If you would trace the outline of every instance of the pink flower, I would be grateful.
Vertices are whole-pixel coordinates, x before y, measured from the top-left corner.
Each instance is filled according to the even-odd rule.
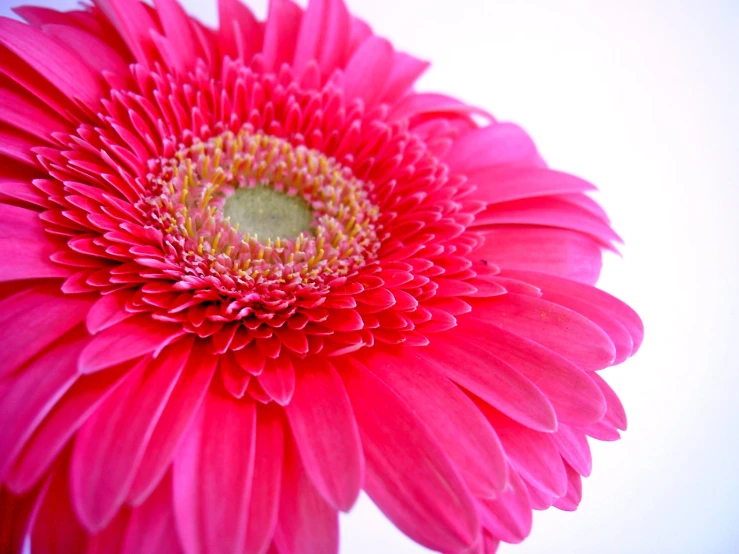
[[[524,131],[452,98],[411,89],[428,64],[397,50],[348,11],[341,0],[312,0],[305,12],[289,0],[272,0],[265,23],[235,0],[221,0],[216,32],[189,18],[174,0],[157,0],[155,9],[134,0],[96,0],[93,7],[66,13],[28,7],[16,10],[29,24],[0,19],[0,391],[0,540],[3,552],[16,552],[29,534],[33,552],[321,554],[338,550],[338,511],[349,511],[362,488],[401,531],[433,551],[492,553],[500,541],[519,543],[531,530],[531,509],[576,509],[591,463],[587,437],[614,441],[627,424],[620,401],[596,371],[624,361],[639,347],[643,334],[640,319],[628,306],[592,286],[600,273],[601,251],[617,240],[602,210],[585,194],[594,187],[572,175],[548,169]]]

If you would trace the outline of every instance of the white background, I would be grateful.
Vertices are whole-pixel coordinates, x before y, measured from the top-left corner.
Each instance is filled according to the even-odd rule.
[[[623,258],[608,257],[600,285],[637,308],[646,323],[646,341],[636,358],[603,373],[624,401],[630,424],[621,442],[594,444],[594,474],[584,482],[584,500],[575,514],[551,510],[535,515],[533,534],[521,546],[502,546],[501,553],[739,553],[739,383],[737,357],[739,257],[739,192],[739,4],[732,0],[624,0],[617,2],[602,0],[349,0],[349,6],[400,47],[435,63],[420,88],[452,94],[491,110],[499,119],[519,122],[533,135],[549,164],[589,179],[601,188],[597,198],[606,208],[625,243]],[[351,514],[342,518],[342,554],[427,552],[398,533],[364,496]],[[188,0],[184,5],[208,22],[215,23],[214,0]],[[34,2],[67,9],[75,4],[70,0]],[[253,0],[251,6],[264,15],[266,0]],[[8,14],[7,0],[2,0],[2,14]]]

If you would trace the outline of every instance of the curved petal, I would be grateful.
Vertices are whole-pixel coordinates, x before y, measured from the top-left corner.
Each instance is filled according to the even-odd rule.
[[[402,400],[367,369],[354,361],[341,359],[344,363],[339,370],[352,403],[359,428],[366,460],[365,490],[384,514],[403,532],[417,542],[433,550],[458,551],[467,548],[477,541],[479,534],[479,520],[470,493],[456,469],[429,430]]]
[[[171,476],[167,475],[161,482],[157,488],[142,505],[132,511],[122,545],[122,554],[178,554],[182,552],[175,524]]]
[[[356,423],[349,400],[340,377],[328,361],[324,359],[299,366],[296,375],[295,393],[285,410],[304,467],[319,492],[333,508],[347,512],[357,499],[361,488],[364,471],[364,462]]]
[[[184,551],[188,554],[237,554],[242,550],[246,534],[255,455],[256,408],[253,402],[240,400],[214,386],[208,393],[193,424],[189,427],[184,442],[180,445],[174,460],[174,501],[177,526]]]
[[[155,426],[178,379],[192,346],[192,340],[186,340],[166,349],[159,358],[153,361],[146,359],[139,363],[126,379],[125,383],[112,394],[83,426],[78,434],[72,456],[71,475],[72,493],[77,512],[83,524],[92,531],[100,530],[113,518],[125,499]]]
[[[480,497],[492,497],[508,483],[507,462],[498,438],[489,424],[469,398],[437,369],[421,352],[404,352],[402,357],[380,352],[371,352],[364,364],[400,397],[430,429],[450,458],[454,461],[473,495]]]

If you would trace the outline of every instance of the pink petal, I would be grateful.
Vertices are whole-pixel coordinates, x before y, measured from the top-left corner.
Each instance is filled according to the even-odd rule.
[[[318,491],[333,508],[347,512],[357,499],[362,483],[364,471],[364,462],[356,423],[349,400],[340,377],[328,361],[324,359],[299,365],[296,374],[295,392],[290,403],[284,408],[304,467]]]
[[[3,338],[3,347],[0,351],[0,377],[13,372],[38,353],[57,340],[82,321],[91,302],[88,296],[63,296],[52,286],[38,286],[23,290],[0,301],[0,334]]]
[[[165,350],[160,358],[152,362],[145,360],[139,363],[126,380],[96,411],[80,430],[77,437],[72,458],[71,475],[72,492],[78,515],[84,526],[93,531],[103,528],[113,517],[123,503],[130,487],[155,426],[182,370],[192,345],[192,341],[183,341]]]
[[[463,550],[476,542],[479,534],[479,522],[472,498],[456,469],[427,427],[398,396],[368,370],[355,362],[344,358],[340,372],[353,406],[359,428],[366,461],[365,490],[384,514],[403,532],[418,543],[434,550],[455,551]]]
[[[87,340],[81,333],[69,334],[64,341],[57,342],[33,360],[19,372],[0,382],[0,390],[3,400],[0,404],[0,419],[3,423],[3,430],[0,436],[0,477],[4,476],[10,464],[36,428],[56,403],[72,385],[77,378],[76,359]]]
[[[6,488],[0,486],[0,546],[6,554],[21,554],[24,550],[23,546],[27,536],[33,517],[34,506],[36,502],[35,495],[30,495],[18,497],[9,492]]]
[[[177,525],[184,550],[187,554],[236,554],[241,552],[246,536],[249,505],[255,456],[256,409],[254,403],[237,399],[213,386],[206,396],[196,419],[188,430],[184,442],[180,445],[174,460],[174,502]]]
[[[272,406],[259,407],[257,415],[256,449],[254,467],[255,480],[252,485],[246,543],[244,554],[263,554],[271,541],[277,524],[284,458],[284,438],[283,425],[280,411]]]
[[[534,383],[546,396],[553,407],[559,421],[583,425],[589,424],[601,419],[606,409],[605,399],[591,378],[591,376],[561,356],[537,344],[518,335],[487,325],[479,320],[469,322],[462,322],[461,327],[472,337],[484,344],[502,360],[514,368]]]
[[[108,21],[114,26],[138,62],[148,67],[155,58],[151,36],[149,32],[157,27],[149,12],[142,3],[123,0],[94,0],[95,5],[105,16]]]
[[[52,261],[51,256],[59,251],[59,246],[44,241],[25,239],[2,239],[0,243],[0,259],[13,260],[13,263],[5,263],[0,266],[0,282],[40,278],[55,278],[68,277],[71,273],[70,269]]]
[[[606,400],[607,406],[607,410],[603,419],[603,423],[611,426],[617,429],[626,430],[627,426],[627,417],[623,406],[617,395],[601,376],[593,373],[592,378],[600,389]]]
[[[430,63],[401,52],[396,52],[393,57],[392,70],[389,78],[382,95],[382,101],[392,104],[407,93],[413,85],[429,67]]]
[[[393,56],[394,52],[391,44],[385,39],[373,35],[365,41],[353,55],[346,65],[345,72],[345,96],[348,101],[358,98],[362,98],[367,106],[372,106],[379,101],[388,78],[392,70]]]
[[[105,72],[110,72],[120,76],[127,76],[129,71],[127,62],[119,53],[105,42],[91,33],[79,28],[67,25],[43,25],[42,30],[48,35],[55,38],[66,45],[68,49],[77,54],[81,61],[97,74]]]
[[[10,471],[6,480],[9,487],[16,492],[25,492],[35,485],[56,459],[75,432],[105,398],[114,392],[117,386],[123,381],[122,376],[128,373],[129,368],[124,366],[110,371],[88,376],[81,376],[68,392],[51,410],[26,445]]]
[[[366,366],[405,401],[419,419],[427,425],[448,455],[457,466],[472,494],[481,497],[490,497],[504,488],[507,482],[507,462],[498,439],[488,422],[465,394],[431,364],[421,352],[408,353],[409,358],[372,352],[365,361]]]
[[[590,449],[585,433],[566,425],[560,425],[556,433],[553,434],[552,439],[564,460],[582,476],[586,477],[590,475],[592,468],[592,461]]]
[[[615,348],[609,337],[598,327],[583,316],[556,304],[531,297],[511,293],[486,300],[484,306],[476,313],[484,321],[537,343],[563,356],[582,369],[587,370],[596,370],[610,366],[615,358]]]
[[[621,301],[603,291],[587,285],[558,277],[529,271],[504,271],[504,273],[514,278],[520,279],[546,290],[563,294],[574,297],[591,304],[604,312],[611,314],[627,329],[633,340],[634,346],[632,354],[639,348],[643,339],[644,331],[642,321],[633,309]]]
[[[298,6],[289,0],[270,0],[267,19],[264,34],[263,55],[267,68],[275,69],[279,68],[280,64],[289,62],[294,55],[296,42],[302,16],[302,12]]]
[[[563,193],[582,192],[591,191],[595,189],[593,185],[575,176],[546,168],[514,165],[497,165],[488,167],[472,172],[467,175],[470,182],[477,185],[477,189],[467,198],[481,200],[488,204],[494,204],[527,198]]]
[[[147,314],[141,314],[118,323],[94,336],[80,357],[79,364],[80,371],[84,373],[92,373],[112,366],[156,351],[183,334],[181,326],[173,324],[164,323],[153,319]]]
[[[611,248],[611,243],[620,239],[610,226],[589,212],[568,202],[549,197],[527,198],[489,206],[486,210],[476,215],[473,227],[476,228],[503,225],[522,225],[541,226],[567,229],[589,235],[600,242],[606,247]]]
[[[590,284],[597,282],[602,263],[602,252],[600,243],[586,235],[565,229],[526,227],[498,227],[484,231],[485,243],[475,254],[505,270],[536,271]]]
[[[72,129],[68,122],[61,118],[31,96],[27,94],[20,94],[13,90],[0,86],[0,121],[13,127],[31,134],[45,141],[50,140],[53,132],[71,131]]]
[[[613,363],[613,366],[619,364],[626,360],[631,354],[633,350],[633,340],[627,329],[612,315],[587,302],[575,297],[548,291],[544,291],[541,298],[565,307],[578,313],[584,316],[601,328],[609,337],[613,343],[616,350],[616,358]]]
[[[514,368],[485,349],[478,347],[475,343],[456,344],[452,342],[434,343],[421,355],[424,360],[440,369],[449,378],[522,424],[540,431],[552,431],[556,429],[557,421],[554,410],[547,398],[534,384]],[[463,336],[458,338],[467,339]]]
[[[87,544],[87,532],[80,524],[74,512],[69,493],[69,465],[65,459],[52,473],[32,529],[31,538],[34,554],[64,554],[80,552],[84,552]]]
[[[127,303],[135,295],[136,289],[122,289],[102,296],[91,306],[86,318],[86,324],[88,331],[92,334],[96,334],[105,329],[135,315],[133,312],[129,312],[126,308]]]
[[[480,405],[481,409],[493,426],[501,441],[513,468],[527,481],[546,494],[559,497],[565,494],[567,486],[567,476],[562,459],[549,434],[535,431],[519,424],[491,407]]]
[[[220,45],[225,52],[234,59],[239,58],[244,61],[251,60],[254,55],[261,50],[264,32],[263,26],[254,16],[247,6],[238,0],[218,0],[219,41]]]
[[[132,511],[125,534],[122,550],[122,554],[178,554],[182,552],[176,527],[173,507],[171,475],[168,475],[142,505]]]
[[[514,544],[522,542],[529,534],[532,528],[532,511],[526,486],[517,472],[512,469],[509,472],[509,486],[502,492],[492,499],[482,499],[478,501],[481,507],[481,521],[484,527],[490,531],[493,535],[503,541]]]
[[[264,388],[265,392],[271,396],[278,404],[285,406],[289,403],[293,395],[295,388],[295,372],[291,361],[289,357],[283,355],[273,360],[269,359],[265,360],[265,367],[263,372],[257,377],[260,385]]]
[[[155,0],[156,10],[160,20],[161,26],[177,57],[175,61],[177,70],[184,73],[193,66],[198,56],[195,43],[192,39],[192,31],[189,18],[180,4],[175,0]]]
[[[97,106],[105,91],[101,77],[93,73],[77,56],[60,46],[59,42],[33,27],[7,18],[0,18],[0,42],[31,66],[36,71],[70,99],[78,98],[87,105],[92,107]]]
[[[572,511],[576,510],[582,498],[582,483],[581,476],[572,468],[568,464],[566,466],[568,477],[568,487],[566,495],[558,499],[556,499],[553,505],[558,508],[565,511]]]
[[[118,513],[108,526],[96,534],[89,536],[89,540],[86,554],[120,554],[130,514],[130,510],[123,508]]]
[[[183,439],[186,431],[198,410],[212,380],[218,360],[218,356],[213,356],[203,342],[196,341],[179,378],[157,422],[129,492],[128,499],[131,504],[138,505],[147,497],[160,481],[169,467],[177,448]]]
[[[280,554],[338,554],[338,513],[323,498],[314,487],[301,464],[297,449],[293,446],[286,449],[280,503],[279,518],[274,537],[275,544]]]
[[[505,164],[538,165],[540,159],[534,144],[528,135],[518,126],[508,123],[495,123],[489,126],[475,129],[465,134],[455,142],[443,160],[452,171],[465,174],[490,166]]]

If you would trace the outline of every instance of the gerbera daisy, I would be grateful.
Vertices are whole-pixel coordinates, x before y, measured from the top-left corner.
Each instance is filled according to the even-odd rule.
[[[585,194],[594,187],[577,177],[548,168],[524,130],[445,95],[414,92],[413,85],[429,64],[399,51],[348,12],[342,0],[311,0],[305,10],[288,0],[272,0],[265,22],[236,0],[220,0],[217,31],[194,20],[173,0],[156,0],[153,8],[136,0],[95,0],[93,6],[65,13],[30,6],[16,10],[27,23],[0,19],[0,392],[0,540],[4,552],[17,552],[28,535],[33,553],[95,553],[324,554],[338,551],[338,511],[348,511],[363,489],[397,527],[420,544],[443,553],[492,553],[501,541],[519,543],[530,531],[532,509],[576,509],[591,463],[587,437],[613,441],[627,424],[620,401],[596,371],[624,361],[642,342],[642,323],[629,307],[593,286],[601,268],[601,252],[618,240],[602,210]]]

